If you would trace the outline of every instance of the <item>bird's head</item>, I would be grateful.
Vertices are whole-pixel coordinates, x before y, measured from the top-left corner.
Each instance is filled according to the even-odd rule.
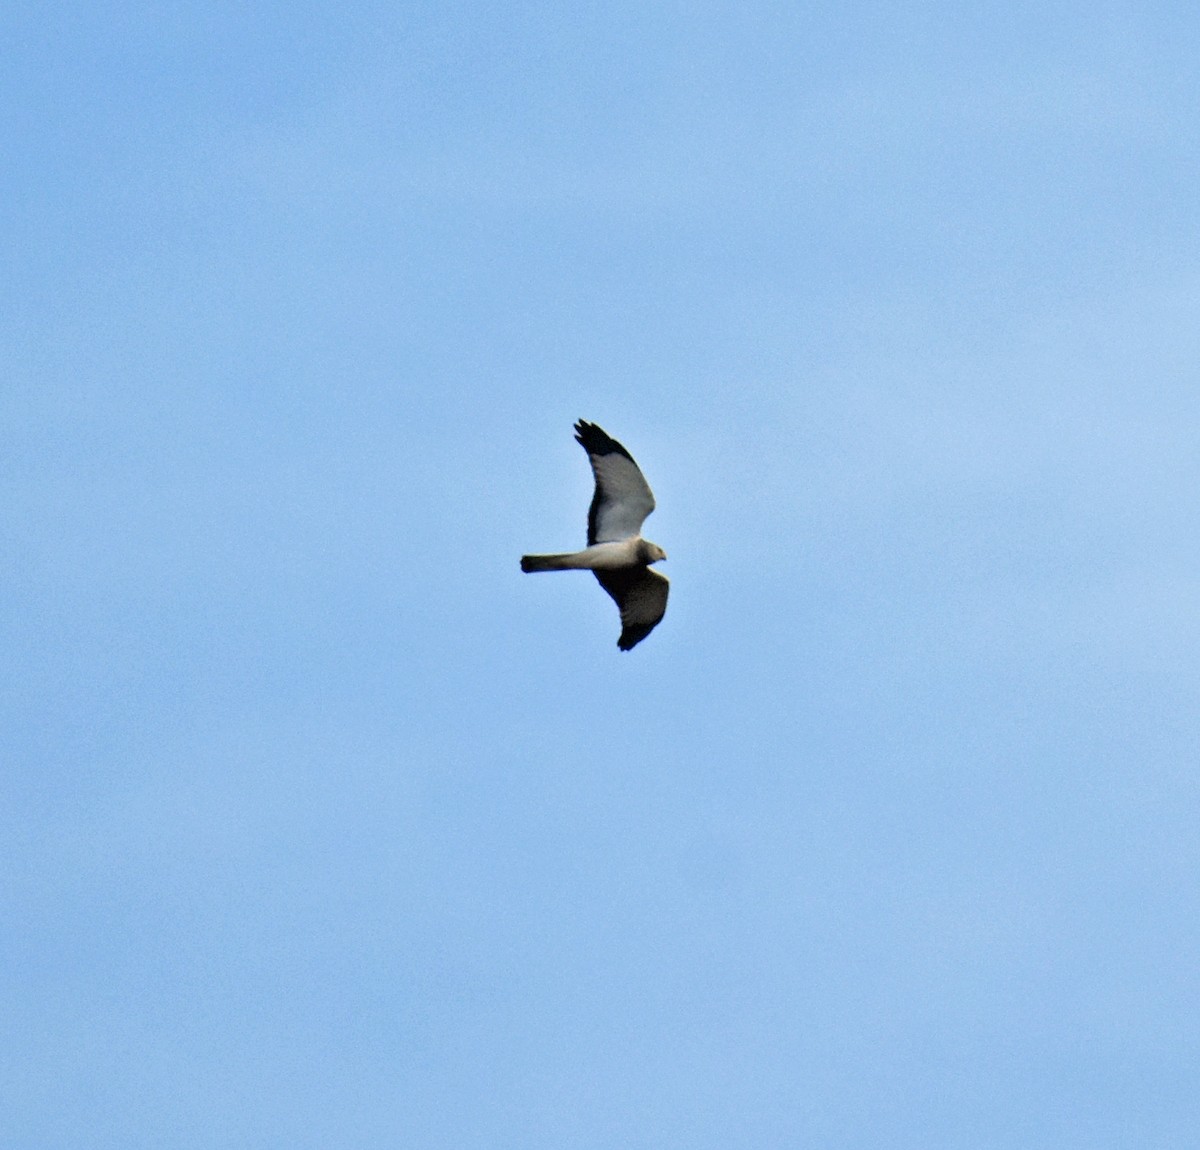
[[[643,549],[644,561],[649,564],[667,559],[666,551],[658,545],[645,540]]]

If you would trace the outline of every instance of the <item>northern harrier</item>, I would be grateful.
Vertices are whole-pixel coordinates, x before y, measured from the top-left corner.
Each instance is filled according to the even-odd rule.
[[[575,425],[576,439],[586,449],[595,479],[595,489],[588,515],[587,549],[575,553],[522,556],[521,570],[528,572],[589,568],[620,609],[622,631],[617,646],[627,652],[651,632],[665,614],[669,588],[669,579],[650,569],[649,565],[667,558],[662,548],[640,537],[642,523],[655,507],[654,497],[642,473],[627,450],[597,426],[581,420]]]

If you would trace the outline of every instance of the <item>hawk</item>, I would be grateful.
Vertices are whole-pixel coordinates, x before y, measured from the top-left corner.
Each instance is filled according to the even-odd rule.
[[[665,615],[670,581],[650,568],[650,564],[666,559],[665,550],[641,537],[642,523],[655,507],[655,499],[639,467],[626,449],[596,425],[581,420],[575,424],[576,439],[586,451],[595,477],[595,490],[588,514],[587,549],[573,553],[522,556],[521,569],[526,572],[578,569],[592,570],[598,581],[619,607],[622,628],[617,647],[627,652],[648,635]]]

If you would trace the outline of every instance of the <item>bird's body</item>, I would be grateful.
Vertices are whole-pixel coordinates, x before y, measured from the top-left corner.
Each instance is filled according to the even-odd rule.
[[[650,569],[650,564],[667,558],[664,549],[640,536],[641,525],[655,506],[653,494],[629,452],[595,425],[581,420],[575,425],[576,439],[587,451],[595,478],[595,490],[588,514],[588,547],[573,553],[522,556],[521,569],[526,572],[579,569],[592,570],[601,585],[617,604],[621,613],[622,633],[617,643],[622,651],[631,649],[657,625],[665,613],[670,581]]]
[[[560,554],[522,556],[521,569],[528,572],[575,569],[588,569],[596,571],[618,570],[641,566],[665,558],[665,554],[655,545],[637,536],[625,540],[597,543],[579,552]]]

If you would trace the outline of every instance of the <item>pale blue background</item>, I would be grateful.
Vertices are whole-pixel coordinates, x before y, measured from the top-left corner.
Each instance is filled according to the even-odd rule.
[[[239,1148],[1070,1150],[1194,1148],[1200,1125],[1200,17],[1191,3],[1070,3],[214,3],[10,5],[0,22],[0,261],[3,794],[0,798],[0,1144],[20,1150]],[[647,533],[667,549],[674,596],[664,624],[631,654],[618,654],[616,609],[587,575],[522,577],[519,554],[579,546],[591,483],[571,422],[598,421],[642,462],[660,502]]]

